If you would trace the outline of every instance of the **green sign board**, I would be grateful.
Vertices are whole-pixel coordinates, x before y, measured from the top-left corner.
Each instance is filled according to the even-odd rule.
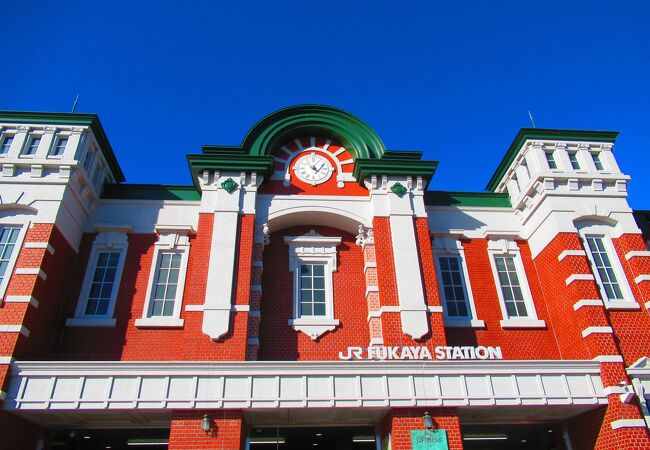
[[[434,430],[410,430],[412,450],[449,450],[446,430],[442,429],[438,429]]]

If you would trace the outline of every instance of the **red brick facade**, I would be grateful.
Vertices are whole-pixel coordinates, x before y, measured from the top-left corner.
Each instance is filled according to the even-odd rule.
[[[253,131],[241,148],[207,148],[197,162],[189,158],[195,185],[186,187],[110,187],[103,197],[74,177],[69,181],[77,200],[84,203],[74,220],[64,214],[70,199],[60,200],[61,214],[21,224],[22,240],[0,308],[0,391],[5,400],[0,417],[0,449],[34,449],[40,439],[47,450],[52,429],[131,428],[163,428],[169,431],[169,449],[243,449],[251,426],[357,425],[376,428],[377,438],[395,450],[411,449],[410,431],[423,429],[423,412],[430,412],[436,428],[446,430],[450,450],[464,448],[463,427],[500,424],[514,427],[532,423],[549,427],[559,448],[585,449],[650,448],[640,400],[631,389],[632,382],[650,382],[650,376],[633,377],[633,369],[650,370],[644,360],[650,353],[650,254],[639,232],[631,223],[622,184],[583,181],[577,186],[612,202],[611,212],[581,191],[575,191],[575,211],[540,194],[546,189],[558,198],[563,195],[546,171],[529,186],[512,174],[521,168],[504,167],[500,176],[508,182],[457,201],[424,192],[435,169],[416,152],[388,152],[378,139],[364,138],[365,147],[342,147],[359,143],[336,125],[324,137],[299,134],[328,128],[318,121],[271,135]],[[336,326],[317,336],[295,327],[297,285],[286,236],[306,236],[312,229],[322,238],[339,237],[331,295]],[[94,241],[112,232],[128,240],[112,315],[72,323],[89,273]],[[165,234],[165,228],[190,241],[182,295],[179,317],[143,326],[154,273],[162,271],[154,260]],[[603,238],[609,242],[632,296],[617,304],[604,298],[578,226],[586,218],[609,226]],[[426,347],[433,356],[440,346],[499,348],[504,361],[434,356],[431,361],[341,361],[348,347],[382,347]],[[529,315],[504,314],[501,281],[495,281],[493,249],[505,245],[521,262],[518,278],[530,292]],[[460,281],[441,286],[442,275],[432,248],[432,237],[453,241],[466,266],[465,292]],[[443,313],[443,288],[469,293],[475,312],[470,324],[450,321]],[[323,166],[311,166],[312,171],[331,170],[321,183],[300,181],[295,171],[304,150],[323,155]],[[304,314],[322,328],[330,325],[322,314]],[[544,203],[544,218],[534,217],[533,202]],[[590,391],[572,397],[576,383]],[[201,430],[203,416],[210,418],[211,430]],[[323,364],[340,372],[318,373]],[[564,391],[553,396],[547,392],[560,385]],[[206,329],[225,330],[223,335],[210,335]],[[594,143],[590,151],[611,151]],[[507,164],[520,164],[514,153]],[[282,405],[282,394],[293,402]]]

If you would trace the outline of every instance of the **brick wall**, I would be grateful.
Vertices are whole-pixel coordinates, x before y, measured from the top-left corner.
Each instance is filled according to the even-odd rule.
[[[554,330],[548,312],[536,270],[532,260],[527,242],[518,242],[519,247],[538,318],[546,321],[547,329],[503,329],[499,323],[503,318],[487,248],[489,242],[484,239],[463,240],[463,246],[478,319],[485,321],[486,329],[447,328],[448,345],[457,345],[502,346],[504,359],[559,359],[559,353]]]
[[[0,411],[0,450],[32,450],[36,449],[41,430],[38,426],[27,421],[19,417],[4,411]]]
[[[244,431],[244,420],[241,411],[235,410],[216,410],[210,411],[194,410],[192,411],[173,411],[169,441],[169,450],[203,450],[207,449],[236,450],[243,448],[245,438]],[[205,413],[212,419],[212,430],[206,434],[201,428],[201,422]]]
[[[185,320],[183,329],[148,328],[136,329],[134,321],[142,316],[156,238],[155,234],[128,234],[129,245],[114,313],[117,323],[114,328],[64,327],[65,318],[73,317],[95,234],[84,236],[80,252],[74,267],[70,293],[66,299],[65,314],[61,320],[60,335],[52,357],[62,359],[97,360],[245,360],[247,329],[247,312],[232,313],[230,332],[216,343],[202,332],[203,313],[199,312],[185,312],[186,305],[200,305],[204,304],[212,233],[213,215],[201,213],[197,233],[190,241],[190,250],[181,318]],[[240,239],[238,257],[240,273],[234,284],[236,303],[245,304],[248,300],[246,283],[250,278],[250,268],[252,245],[252,221],[251,216],[242,218],[241,230],[246,239]]]
[[[258,360],[338,360],[338,353],[345,350],[349,346],[366,346],[370,338],[367,319],[368,311],[365,294],[364,258],[361,247],[356,245],[354,236],[344,231],[325,227],[294,227],[272,233],[270,243],[264,251],[262,284],[261,319],[259,330],[260,345],[258,352]],[[293,313],[293,275],[289,269],[289,248],[284,243],[284,236],[301,236],[312,229],[324,236],[337,236],[342,238],[341,244],[337,247],[338,269],[333,275],[334,301],[334,317],[340,321],[340,326],[333,331],[328,332],[315,341],[305,334],[294,330],[287,324]]]
[[[618,339],[621,353],[627,365],[631,365],[641,357],[650,356],[650,336],[648,332],[650,328],[650,314],[646,311],[645,303],[650,301],[650,281],[635,282],[635,278],[640,275],[650,274],[650,256],[638,256],[627,259],[625,255],[632,251],[648,251],[641,234],[627,234],[612,240],[625,274],[627,283],[640,306],[640,310],[623,311],[609,310],[608,314],[611,325]]]
[[[51,224],[33,224],[27,231],[14,268],[24,268],[41,269],[46,279],[34,274],[13,275],[8,285],[0,310],[0,325],[23,326],[29,333],[10,332],[0,333],[0,356],[8,356],[17,359],[42,359],[47,355],[51,347],[57,318],[60,314],[61,303],[60,299],[64,296],[71,264],[76,254],[59,231]],[[6,367],[0,366],[0,390],[6,390],[7,374]],[[42,245],[49,244],[53,254],[45,248],[30,248],[25,246],[35,243]],[[31,298],[35,299],[32,303],[8,301],[17,298]]]
[[[618,418],[618,413],[613,411],[616,407],[611,406],[598,408],[568,420],[566,425],[573,450],[591,450],[646,449],[650,448],[650,442],[645,428],[624,428],[613,430],[610,425],[613,416]]]

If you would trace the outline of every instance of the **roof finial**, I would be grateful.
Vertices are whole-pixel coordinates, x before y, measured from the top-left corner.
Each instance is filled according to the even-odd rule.
[[[71,112],[74,113],[76,110],[79,98],[79,94],[77,94],[75,99],[73,105]]]
[[[530,110],[528,110],[528,114],[533,127],[534,128],[536,128],[535,122],[534,122],[532,114],[531,114]]]

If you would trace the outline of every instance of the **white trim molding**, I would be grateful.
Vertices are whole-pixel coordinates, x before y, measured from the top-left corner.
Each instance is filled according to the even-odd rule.
[[[611,326],[591,326],[584,329],[581,334],[582,334],[583,338],[588,336],[592,334],[613,334],[614,332]]]
[[[644,274],[637,276],[634,280],[636,284],[638,284],[645,281],[650,281],[650,274]]]
[[[156,230],[159,234],[154,249],[143,310],[141,318],[135,320],[135,326],[140,328],[151,327],[170,327],[177,328],[184,326],[184,320],[180,319],[190,247],[190,242],[188,234],[193,232],[192,227],[168,226],[156,225]],[[154,286],[158,283],[161,272],[161,266],[163,255],[180,256],[177,278],[175,285],[175,293],[173,299],[173,307],[170,315],[153,315],[153,311],[155,290]],[[167,298],[163,303],[169,302]],[[168,269],[169,273],[174,269]],[[165,279],[165,283],[169,280]]]
[[[115,326],[116,320],[112,317],[120,288],[121,277],[128,249],[128,239],[126,231],[130,227],[116,224],[114,229],[109,229],[107,225],[95,225],[99,231],[93,243],[81,291],[75,312],[75,316],[66,321],[66,326],[79,327],[110,327]],[[87,314],[88,301],[101,253],[117,253],[118,257],[109,298],[105,313]]]
[[[617,430],[615,429],[628,428],[635,428],[639,427],[646,428],[646,423],[644,419],[620,419],[611,422],[610,424],[612,429]]]
[[[0,325],[0,333],[19,333],[24,336],[29,338],[30,332],[31,331],[22,325]]]
[[[563,250],[558,256],[558,261],[561,261],[560,262],[565,258],[569,256],[586,256],[586,252],[583,250]]]
[[[625,254],[625,259],[628,260],[634,257],[650,257],[650,251],[631,251]]]
[[[578,300],[573,306],[573,310],[577,311],[581,308],[587,306],[604,306],[604,302],[600,299],[580,299],[582,300]]]
[[[619,306],[623,309],[634,309],[625,306],[636,302],[612,240],[616,231],[612,226],[602,222],[588,220],[575,223],[591,266],[593,275],[606,308]],[[590,242],[600,247],[595,251],[602,255],[597,258],[602,264],[609,262],[609,269],[607,269],[608,279],[607,283],[602,279],[594,257],[594,251],[590,246]],[[611,293],[614,297],[610,298]],[[606,289],[606,283],[609,290]]]
[[[28,303],[33,306],[33,307],[38,308],[39,302],[32,296],[25,296],[9,295],[7,296],[6,296],[4,301],[7,303]]]
[[[573,274],[566,278],[565,282],[567,286],[569,285],[575,281],[595,281],[595,278],[593,274]]]
[[[47,242],[27,242],[24,244],[24,248],[29,249],[46,249],[49,254],[54,255],[55,251],[54,247],[52,245]]]
[[[46,274],[42,269],[38,268],[16,268],[14,274],[17,275],[36,275],[40,278],[45,281],[47,279],[47,275]]]
[[[316,340],[325,333],[333,330],[340,325],[339,320],[335,319],[334,304],[333,272],[337,271],[337,252],[336,248],[341,242],[341,237],[326,237],[318,234],[315,230],[311,230],[302,236],[284,236],[284,242],[289,248],[289,269],[293,274],[293,317],[287,323],[295,330],[307,334],[311,339]],[[301,279],[301,267],[306,264],[315,264],[323,266],[324,274],[324,293],[325,307],[324,314],[316,314],[314,310],[309,314],[303,315],[301,311],[302,300]]]
[[[600,355],[592,359],[596,361],[597,361],[601,363],[624,363],[624,358],[620,355]]]
[[[10,216],[5,219],[13,221],[5,223],[5,220],[0,219],[0,229],[5,228],[12,228],[18,230],[17,236],[11,254],[0,283],[0,301],[5,293],[13,272],[23,245],[27,230],[30,225],[29,221],[34,216],[26,215],[22,217],[22,219]],[[0,196],[0,204],[3,204],[3,198]]]
[[[512,318],[500,320],[500,326],[503,328],[546,328],[546,324],[544,320],[525,318]]]
[[[500,322],[502,327],[523,328],[538,328],[547,326],[544,321],[538,319],[534,302],[525,271],[525,269],[519,248],[517,244],[513,239],[505,238],[490,238],[488,242],[488,251],[490,264],[503,318]],[[513,260],[515,271],[525,307],[526,316],[514,316],[510,317],[507,308],[496,262],[497,257],[511,258]]]
[[[463,246],[461,241],[454,236],[434,236],[432,241],[437,278],[444,317],[444,326],[449,327],[470,327],[481,328],[485,326],[484,321],[478,319]],[[449,290],[453,292],[454,298],[458,295],[455,288],[461,287],[464,298],[464,303],[467,314],[450,316],[448,309],[451,303],[463,303],[456,298],[447,299],[446,284],[450,285]],[[448,265],[446,281],[443,272],[442,262],[443,258]],[[450,266],[454,260],[458,270]],[[455,280],[453,271],[457,273],[459,279]]]
[[[607,405],[607,397],[603,391],[598,361],[462,361],[329,361],[299,362],[245,361],[235,365],[230,362],[137,362],[17,361],[12,364],[6,409],[15,410],[189,409],[196,408],[224,409],[231,408],[251,409],[296,408],[416,407],[493,406]]]

